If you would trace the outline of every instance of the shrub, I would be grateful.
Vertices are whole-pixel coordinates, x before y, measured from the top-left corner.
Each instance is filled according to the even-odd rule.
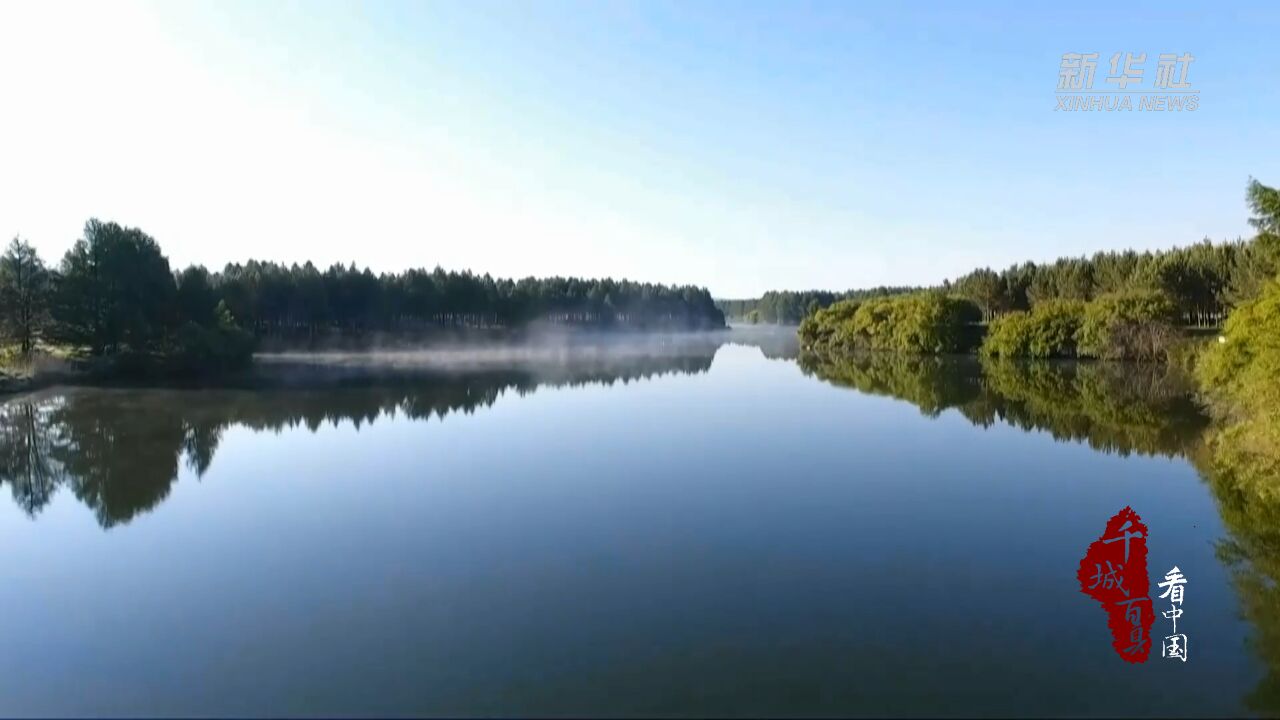
[[[1077,334],[1083,322],[1085,304],[1078,301],[1047,301],[1039,303],[1029,312],[1013,312],[998,318],[991,323],[982,347],[982,353],[989,356],[1049,358],[1068,358],[1077,356]]]
[[[988,331],[981,348],[981,353],[987,356],[1010,357],[1023,357],[1029,354],[1028,346],[1030,334],[1031,316],[1028,311],[1014,311],[998,317],[989,324]]]
[[[969,327],[979,316],[978,308],[970,302],[934,292],[858,300],[846,300],[817,311],[801,324],[799,336],[806,348],[831,351],[882,350],[915,353],[940,353],[959,352],[971,349],[974,345]]]
[[[827,347],[831,344],[833,337],[841,326],[851,320],[861,303],[857,300],[844,300],[818,310],[804,318],[799,327],[798,336],[803,346],[809,348]]]
[[[1153,291],[1141,291],[1100,296],[1087,305],[1078,337],[1079,355],[1104,359],[1165,360],[1180,337],[1176,324],[1178,310],[1165,294]]]
[[[208,327],[192,322],[185,323],[176,333],[168,362],[174,370],[185,373],[216,373],[240,369],[247,366],[251,361],[255,343],[252,334],[238,327],[224,302],[219,302],[214,312],[215,326]]]
[[[1224,326],[1221,341],[1213,344],[1201,355],[1196,368],[1198,379],[1213,394],[1225,396],[1239,404],[1274,410],[1280,407],[1280,282],[1274,281],[1266,286],[1258,297],[1239,306],[1230,314]]]

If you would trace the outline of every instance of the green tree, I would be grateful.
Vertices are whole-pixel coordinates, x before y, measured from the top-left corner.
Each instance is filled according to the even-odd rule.
[[[3,320],[2,330],[7,338],[17,343],[24,355],[29,354],[42,333],[47,317],[47,307],[48,273],[38,253],[30,244],[15,237],[0,260],[0,316]]]
[[[1164,360],[1178,337],[1176,325],[1177,309],[1163,292],[1139,290],[1100,296],[1086,305],[1082,322],[1078,334],[1078,351],[1081,356],[1108,359]]]
[[[953,288],[957,294],[974,302],[981,311],[983,321],[990,321],[996,313],[1007,308],[1009,303],[1007,280],[988,268],[983,268],[972,272],[956,281]]]
[[[1249,222],[1258,232],[1253,243],[1256,249],[1253,260],[1256,265],[1253,269],[1256,275],[1264,276],[1263,282],[1275,278],[1280,269],[1280,190],[1262,184],[1255,179],[1251,178],[1247,188],[1247,203],[1252,214]]]
[[[122,350],[150,351],[162,341],[175,323],[175,282],[168,263],[155,241],[140,230],[91,219],[85,226],[84,237],[77,241],[64,257],[52,307],[57,335],[61,340],[96,355]]]
[[[1007,314],[992,322],[981,348],[982,354],[989,356],[1047,358],[1068,358],[1077,356],[1077,335],[1083,323],[1086,305],[1082,302],[1069,300],[1039,301],[1031,311],[1021,311]]]
[[[1255,179],[1251,178],[1247,187],[1247,202],[1252,215],[1249,222],[1260,234],[1275,237],[1280,236],[1280,190],[1262,184]]]
[[[177,276],[176,290],[177,306],[180,321],[188,321],[207,326],[215,321],[214,310],[219,301],[215,291],[211,284],[208,271],[202,266],[191,266]]]

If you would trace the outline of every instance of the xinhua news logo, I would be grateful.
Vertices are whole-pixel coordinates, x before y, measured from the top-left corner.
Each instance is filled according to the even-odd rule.
[[[1196,58],[1189,53],[1162,53],[1157,56],[1153,75],[1146,75],[1147,53],[1117,52],[1109,57],[1109,72],[1104,79],[1105,85],[1095,90],[1094,83],[1100,53],[1063,53],[1059,69],[1055,111],[1196,111],[1200,106],[1199,90],[1193,87],[1188,78],[1191,65]]]

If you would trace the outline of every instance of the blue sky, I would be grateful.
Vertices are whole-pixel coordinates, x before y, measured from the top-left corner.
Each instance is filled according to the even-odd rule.
[[[91,215],[140,226],[157,238],[176,265],[261,259],[350,262],[383,270],[436,265],[506,276],[573,274],[701,284],[723,297],[752,296],[766,290],[933,283],[971,269],[1118,248],[1155,248],[1248,234],[1242,191],[1249,176],[1280,184],[1274,54],[1280,11],[1274,4],[798,3],[722,2],[549,2],[8,4],[0,14],[0,234],[23,234],[49,258],[59,258]],[[1095,87],[1103,90],[1112,52],[1147,52],[1145,89],[1150,89],[1159,53],[1194,54],[1188,79],[1201,95],[1196,112],[1054,112],[1060,56],[1071,51],[1100,53]]]

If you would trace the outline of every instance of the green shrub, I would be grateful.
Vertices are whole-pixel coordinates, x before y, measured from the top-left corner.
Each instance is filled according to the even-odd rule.
[[[254,339],[250,333],[235,327],[208,328],[189,321],[181,327],[175,335],[174,345],[168,358],[173,370],[185,373],[215,373],[236,370],[247,366],[252,358]]]
[[[216,373],[242,369],[251,363],[255,342],[252,334],[238,327],[225,302],[219,302],[214,311],[214,327],[208,327],[192,322],[185,323],[175,334],[168,360],[171,369],[183,373]]]
[[[1152,291],[1137,291],[1100,296],[1087,304],[1078,337],[1078,348],[1080,356],[1109,359],[1165,360],[1181,336],[1176,325],[1178,313],[1174,303],[1163,293]]]
[[[862,302],[858,300],[845,300],[834,303],[826,308],[819,309],[802,320],[797,334],[803,347],[812,348],[826,347],[831,343],[834,335],[841,326],[851,320]]]
[[[1030,336],[1031,314],[1026,311],[1016,311],[999,316],[989,324],[988,331],[981,348],[981,354],[996,357],[1026,357],[1029,353],[1028,345]]]
[[[1273,281],[1266,286],[1258,297],[1239,306],[1230,314],[1225,324],[1220,342],[1214,343],[1201,354],[1196,369],[1198,378],[1211,394],[1223,396],[1240,405],[1273,411],[1280,409],[1280,282]]]
[[[1077,356],[1077,334],[1083,322],[1085,304],[1078,301],[1048,301],[1037,304],[1031,312],[1013,312],[1000,317],[991,323],[982,346],[982,353],[988,356],[1050,358],[1068,358]]]
[[[1238,306],[1228,317],[1220,340],[1209,345],[1198,358],[1196,373],[1206,399],[1217,420],[1214,431],[1207,436],[1199,465],[1214,486],[1225,489],[1224,497],[1245,501],[1251,506],[1278,508],[1277,480],[1280,476],[1280,283],[1273,281],[1263,286],[1259,296]],[[1275,512],[1263,515],[1253,511],[1246,514],[1258,527],[1268,529],[1267,539],[1274,544],[1276,537]]]
[[[914,353],[945,353],[966,351],[975,347],[970,326],[981,315],[973,303],[934,292],[859,300],[846,300],[815,312],[802,323],[799,332],[800,341],[808,349],[832,351],[881,350]]]

